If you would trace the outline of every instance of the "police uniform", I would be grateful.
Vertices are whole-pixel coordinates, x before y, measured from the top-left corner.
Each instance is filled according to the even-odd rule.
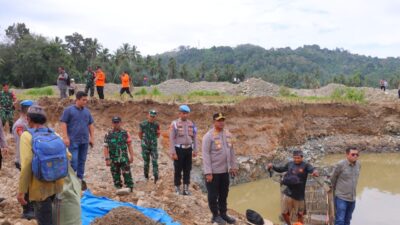
[[[202,147],[203,169],[204,175],[212,175],[212,179],[211,182],[206,182],[206,186],[208,191],[208,199],[209,207],[213,215],[212,222],[215,222],[219,224],[224,224],[225,222],[232,223],[236,221],[227,215],[227,200],[229,189],[229,185],[230,181],[229,174],[232,170],[238,170],[237,162],[233,146],[234,142],[234,139],[231,133],[225,128],[219,131],[212,127],[203,137],[202,142]],[[213,115],[213,120],[218,120],[225,119],[225,116],[221,113]]]
[[[5,123],[8,121],[10,129],[10,133],[12,132],[12,128],[14,120],[14,104],[13,106],[15,96],[14,95],[12,92],[8,91],[9,92],[1,91],[0,94],[0,115],[2,122],[3,126],[5,126]]]
[[[115,130],[111,129],[106,133],[104,140],[104,145],[109,151],[109,159],[105,159],[110,161],[111,172],[113,179],[115,188],[122,188],[121,173],[123,174],[124,180],[125,185],[129,188],[133,188],[133,180],[132,175],[130,169],[129,157],[128,152],[128,147],[131,143],[131,138],[129,134],[126,130],[122,129]]]
[[[179,119],[173,121],[170,126],[170,154],[176,154],[178,158],[177,160],[174,160],[174,182],[176,189],[176,193],[180,192],[180,188],[182,177],[182,171],[183,173],[184,195],[189,195],[188,187],[190,183],[190,172],[192,168],[192,155],[193,151],[196,151],[196,137],[197,129],[194,123],[190,120],[183,120],[179,118]],[[183,105],[178,109],[182,112],[190,113],[190,107]]]
[[[151,122],[147,121],[149,120],[145,120],[140,123],[140,133],[141,141],[142,155],[144,162],[144,175],[147,180],[149,172],[150,156],[152,160],[153,172],[155,183],[158,179],[158,149],[157,151],[158,140],[157,140],[160,134],[160,126],[157,121]],[[152,110],[149,113],[150,116],[154,117],[157,115],[156,111]]]

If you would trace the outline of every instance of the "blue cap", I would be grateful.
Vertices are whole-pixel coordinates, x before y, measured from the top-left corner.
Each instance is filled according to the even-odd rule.
[[[23,106],[28,106],[28,107],[33,105],[35,103],[31,100],[24,100],[20,102],[20,105]]]
[[[190,113],[190,108],[186,105],[182,105],[179,107],[179,111],[182,112]]]

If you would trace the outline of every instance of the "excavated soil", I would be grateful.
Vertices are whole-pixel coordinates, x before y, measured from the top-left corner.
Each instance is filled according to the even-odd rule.
[[[138,211],[132,208],[126,207],[119,207],[112,210],[104,216],[100,218],[95,219],[91,224],[92,225],[155,225],[160,224],[148,218]]]
[[[192,196],[179,196],[174,193],[173,186],[173,165],[167,154],[168,138],[168,128],[171,121],[177,118],[178,114],[177,109],[179,105],[171,104],[163,104],[149,100],[138,102],[101,101],[91,100],[88,105],[95,120],[95,145],[89,151],[86,167],[85,178],[89,187],[94,194],[108,197],[118,201],[131,202],[140,206],[148,207],[161,208],[168,212],[173,218],[183,224],[194,225],[209,224],[211,216],[208,208],[206,195],[202,193],[200,183],[194,182],[190,185]],[[235,105],[214,105],[192,104],[190,118],[198,125],[199,135],[199,144],[204,133],[212,126],[212,114],[221,111],[227,114],[226,124],[236,138],[235,149],[239,158],[251,158],[256,160],[261,157],[273,158],[278,153],[277,149],[284,149],[291,146],[303,146],[307,150],[314,151],[315,145],[321,145],[327,153],[341,151],[346,145],[355,144],[361,146],[362,150],[373,151],[384,151],[387,146],[400,146],[398,135],[400,134],[400,105],[393,103],[380,103],[365,105],[341,104],[322,104],[284,103],[277,101],[270,97],[258,97],[245,100]],[[125,196],[116,196],[109,169],[105,164],[102,154],[102,143],[105,132],[111,125],[111,118],[116,115],[121,116],[125,127],[133,135],[134,161],[131,168],[135,182],[135,187],[132,194]],[[143,161],[140,154],[140,143],[138,137],[138,125],[145,117],[149,109],[154,109],[158,111],[158,120],[161,124],[162,136],[160,140],[159,156],[160,180],[155,185],[152,180],[146,181],[143,176]],[[12,150],[7,159],[3,159],[3,168],[0,172],[0,197],[6,197],[5,202],[0,205],[0,209],[4,217],[15,223],[20,215],[21,209],[16,200],[17,185],[19,173],[13,166],[14,155],[12,135],[6,134]],[[49,118],[49,126],[59,130],[59,119],[64,107],[73,104],[72,100],[66,100],[60,101],[54,98],[43,98],[38,103],[45,107]],[[198,176],[197,182],[201,182],[201,153],[193,162],[195,172],[193,177]],[[245,164],[241,164],[239,172],[240,176],[254,179],[258,177],[251,175]],[[244,224],[242,215],[230,209],[229,213],[238,218],[238,224]]]

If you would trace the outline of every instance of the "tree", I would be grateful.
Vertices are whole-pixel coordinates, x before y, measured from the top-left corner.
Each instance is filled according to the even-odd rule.
[[[29,30],[24,23],[16,23],[18,24],[13,24],[13,25],[8,27],[5,31],[6,32],[6,36],[14,43],[16,43],[26,36],[28,36],[30,35],[30,31]]]
[[[167,79],[175,79],[177,74],[176,62],[175,58],[171,57],[169,60],[168,65],[168,74]]]

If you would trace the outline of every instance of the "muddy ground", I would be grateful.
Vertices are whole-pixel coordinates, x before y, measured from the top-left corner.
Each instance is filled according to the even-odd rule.
[[[254,180],[260,177],[264,171],[260,161],[271,160],[292,147],[297,146],[308,152],[311,157],[316,154],[323,154],[343,151],[345,146],[356,145],[365,151],[398,151],[400,128],[400,106],[394,103],[376,103],[365,105],[341,104],[321,104],[285,103],[279,102],[270,97],[259,97],[245,100],[235,105],[208,105],[196,104],[190,105],[192,112],[190,116],[199,128],[199,142],[203,134],[212,126],[212,114],[221,111],[227,114],[227,126],[236,138],[235,147],[240,163],[240,174],[236,182],[244,182]],[[177,117],[177,105],[171,104],[163,104],[151,101],[133,102],[106,101],[91,100],[88,106],[92,113],[95,120],[95,145],[89,152],[86,170],[86,179],[89,187],[94,194],[105,196],[116,200],[130,202],[141,206],[162,208],[182,224],[209,224],[211,215],[208,209],[206,195],[201,192],[201,155],[194,160],[193,180],[197,181],[191,184],[192,196],[177,196],[173,190],[173,166],[167,155],[168,135],[168,128],[171,121]],[[105,132],[111,126],[111,116],[121,115],[126,129],[131,132],[134,138],[133,142],[135,155],[132,170],[135,181],[134,193],[120,197],[115,194],[109,169],[105,165],[102,155],[102,143]],[[137,137],[139,122],[144,119],[149,109],[154,109],[159,112],[158,119],[161,125],[162,135],[160,142],[159,155],[160,180],[156,185],[151,181],[145,182],[142,169],[143,163],[140,153],[139,141]],[[2,216],[13,223],[17,222],[20,215],[21,209],[16,200],[18,172],[13,166],[14,151],[11,151],[0,172],[0,196],[8,197],[6,201],[0,205]],[[49,117],[49,125],[59,131],[59,125],[58,121],[64,107],[73,103],[69,100],[60,101],[53,98],[40,99],[39,104],[45,106]],[[240,219],[238,224],[244,224],[243,216],[231,210],[229,213]],[[14,146],[11,135],[7,135],[10,146]]]

